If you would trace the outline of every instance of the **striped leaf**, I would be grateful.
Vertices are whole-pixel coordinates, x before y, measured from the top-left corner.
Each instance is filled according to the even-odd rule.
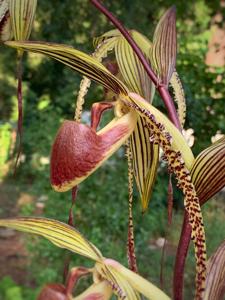
[[[138,58],[129,44],[124,38],[120,38],[115,46],[115,50],[116,58],[119,68],[121,74],[129,90],[137,93],[146,99],[151,102],[154,95],[154,85],[147,74],[143,67]],[[149,44],[149,52],[150,50],[151,44]]]
[[[193,166],[191,170],[192,181],[195,186],[197,193],[202,204],[206,202],[210,198],[213,196],[225,186],[225,137],[222,138],[200,153],[195,160]]]
[[[36,10],[37,0],[9,0],[9,7],[10,15],[12,26],[13,33],[15,38],[15,40],[28,40],[32,29],[35,13]]]
[[[206,249],[204,228],[200,205],[195,188],[191,180],[190,172],[189,171],[192,165],[194,159],[191,151],[184,140],[183,136],[175,126],[159,111],[138,95],[133,93],[129,93],[130,99],[130,106],[137,111],[140,116],[145,119],[148,127],[151,131],[150,139],[161,147],[164,153],[164,158],[167,162],[169,171],[175,174],[179,187],[184,194],[184,205],[189,217],[189,221],[192,229],[191,236],[194,243],[196,262],[196,299],[201,299],[205,287],[206,265]]]
[[[12,38],[12,31],[10,17],[9,13],[9,9],[8,0],[0,0],[0,41],[6,41]]]
[[[141,199],[142,207],[142,211],[145,212],[148,206],[149,200],[151,196],[152,190],[155,180],[158,164],[159,151],[158,146],[151,143],[149,139],[149,131],[146,127],[145,121],[139,117],[138,120],[137,125],[131,137],[131,148],[133,160],[134,175]],[[147,74],[133,50],[127,41],[121,36],[118,40],[115,46],[115,51],[117,63],[124,82],[125,82],[130,91],[134,91],[142,96],[150,102],[152,102],[155,90],[154,85]],[[152,45],[144,36],[135,31],[129,32],[145,54],[149,52]]]
[[[183,128],[184,126],[186,115],[186,102],[184,92],[181,81],[177,72],[175,70],[170,80],[170,84],[173,90],[174,98],[175,102],[176,102],[178,107],[177,112],[180,123]]]
[[[224,299],[225,293],[225,241],[223,241],[223,242],[218,248],[216,251],[210,258],[207,265],[207,266],[206,289],[204,295],[203,300],[220,300]]]
[[[38,42],[6,42],[5,44],[12,47],[19,49],[38,53],[46,55],[68,66],[72,69],[93,80],[101,84],[106,88],[112,91],[117,94],[124,93],[122,94],[127,94],[127,89],[123,83],[109,72],[98,60],[80,51],[68,46],[58,44],[54,44]]]
[[[17,230],[36,234],[44,237],[49,240],[58,247],[67,249],[71,251],[89,258],[95,261],[100,261],[102,258],[100,251],[92,244],[81,235],[76,229],[58,221],[44,218],[31,218],[24,218],[6,219],[0,220],[0,226],[12,228]]]
[[[143,214],[147,210],[148,206],[151,196],[156,177],[158,165],[159,157],[159,145],[155,144],[150,141],[149,137],[151,133],[149,129],[147,128],[146,124],[146,120],[139,116],[138,118],[137,125],[130,139],[131,141],[131,146],[133,161],[134,174],[138,190],[140,195]]]
[[[175,69],[176,61],[177,46],[176,33],[176,10],[174,6],[169,9],[166,12],[161,18],[155,30],[153,40],[153,45],[151,53],[151,58],[152,66],[158,76],[160,81],[164,84],[168,86],[170,80],[173,73]]]
[[[73,121],[65,121],[59,130],[52,148],[51,159],[51,184],[54,189],[59,192],[64,192],[83,181],[99,167],[127,140],[133,131],[136,124],[137,117],[135,112],[130,112],[120,118],[115,118],[105,127],[96,133],[93,129],[83,124]]]

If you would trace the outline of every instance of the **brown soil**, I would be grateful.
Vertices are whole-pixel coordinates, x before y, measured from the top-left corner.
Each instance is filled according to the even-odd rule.
[[[5,276],[10,276],[16,283],[21,284],[28,284],[28,277],[29,279],[27,268],[29,263],[28,258],[24,244],[23,235],[20,233],[11,229],[0,228],[0,280]],[[0,218],[13,217],[18,215],[19,209],[22,203],[27,203],[28,200],[32,202],[32,197],[29,198],[27,194],[20,194],[18,189],[15,185],[4,183],[0,184]]]

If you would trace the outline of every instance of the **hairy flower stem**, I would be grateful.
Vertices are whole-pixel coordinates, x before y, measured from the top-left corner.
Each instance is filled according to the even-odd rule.
[[[91,3],[107,17],[122,34],[126,39],[136,54],[143,66],[149,77],[155,85],[165,105],[168,112],[169,117],[176,127],[181,130],[180,122],[179,121],[173,101],[166,86],[165,85],[161,85],[156,75],[153,71],[145,57],[143,53],[131,36],[129,33],[116,17],[106,8],[97,0],[90,0]]]
[[[127,253],[129,265],[129,267],[132,271],[137,273],[137,265],[135,251],[134,233],[133,218],[132,207],[133,209],[133,175],[132,158],[132,154],[131,150],[130,141],[127,141],[126,146],[126,153],[128,165],[128,190],[129,196],[128,207],[129,211],[128,218],[128,228],[127,249]]]

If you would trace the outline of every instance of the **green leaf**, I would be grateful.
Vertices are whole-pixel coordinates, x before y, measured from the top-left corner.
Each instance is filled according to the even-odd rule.
[[[106,88],[111,90],[115,93],[118,94],[122,93],[127,95],[127,89],[123,83],[109,72],[98,60],[82,52],[71,47],[59,44],[35,42],[14,42],[10,41],[5,43],[6,45],[22,50],[34,52],[46,55],[68,66],[72,69],[93,80],[101,84]]]
[[[212,197],[225,186],[225,137],[223,137],[218,141],[213,144],[209,147],[201,152],[197,157],[194,162],[191,172],[192,181],[195,186],[198,196],[202,204]]]
[[[167,86],[175,69],[176,61],[177,44],[176,35],[176,10],[174,6],[169,9],[166,12],[161,18],[155,30],[153,40],[153,45],[151,55],[151,59],[152,65],[161,82]]]
[[[32,29],[37,4],[37,0],[9,0],[9,7],[10,15],[12,26],[13,33],[15,38],[15,40],[28,40]]]

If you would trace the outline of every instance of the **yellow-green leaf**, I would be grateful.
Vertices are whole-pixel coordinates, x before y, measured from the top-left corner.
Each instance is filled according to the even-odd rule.
[[[151,59],[152,65],[161,82],[166,85],[168,85],[171,77],[175,69],[176,61],[177,44],[176,35],[176,10],[174,6],[169,9],[166,12],[161,18],[155,30],[153,40],[153,45],[151,55]]]
[[[150,134],[150,130],[147,128],[145,119],[138,117],[137,125],[130,139],[131,141],[131,147],[133,159],[133,164],[134,174],[138,190],[140,195],[142,208],[142,212],[146,211],[148,207],[149,201],[151,197],[152,192],[156,176],[158,166],[159,154],[159,145],[151,143],[149,138]]]
[[[49,240],[58,247],[67,249],[78,254],[85,256],[95,261],[100,261],[102,258],[100,251],[92,244],[82,236],[82,234],[72,227],[58,221],[44,218],[32,218],[28,217],[26,218],[22,218],[6,219],[0,220],[0,226],[12,228],[17,230],[36,234],[44,237]]]
[[[10,15],[12,26],[13,33],[15,38],[15,40],[28,40],[32,29],[35,13],[37,4],[37,0],[9,0],[9,7]]]
[[[210,258],[207,264],[206,289],[204,295],[203,300],[220,300],[224,299],[225,293],[225,241],[223,241],[223,243],[218,247],[216,251]]]
[[[202,204],[205,202],[219,191],[225,186],[225,137],[223,137],[218,141],[213,144],[209,147],[201,152],[197,157],[194,162],[193,166],[191,170],[192,181],[195,186],[198,196]]]
[[[71,47],[59,44],[55,44],[36,42],[10,42],[12,41],[4,43],[7,45],[18,49],[23,50],[34,52],[46,55],[68,66],[72,69],[93,80],[101,84],[106,88],[111,90],[117,94],[124,93],[122,94],[127,94],[127,89],[123,83],[109,72],[98,60],[93,57]]]

